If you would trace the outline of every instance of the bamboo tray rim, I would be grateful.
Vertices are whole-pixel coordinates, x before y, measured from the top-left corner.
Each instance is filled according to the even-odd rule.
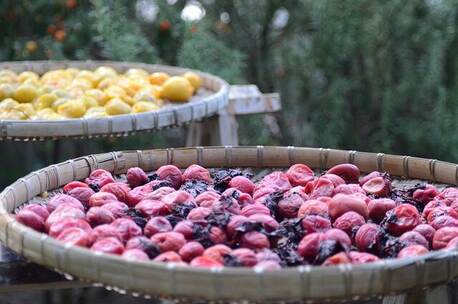
[[[213,292],[218,289],[217,282],[222,282],[229,278],[238,277],[255,281],[286,279],[303,285],[323,276],[327,278],[334,276],[345,278],[342,297],[355,296],[352,283],[364,278],[369,277],[375,280],[374,276],[380,276],[387,285],[377,287],[376,294],[390,294],[399,290],[392,290],[391,281],[396,273],[408,269],[417,276],[414,280],[420,287],[452,280],[458,276],[458,252],[454,251],[437,250],[421,256],[398,259],[386,259],[366,264],[355,265],[347,264],[332,266],[303,265],[295,267],[287,267],[280,270],[258,270],[251,268],[225,267],[221,269],[203,269],[149,261],[145,262],[128,261],[116,255],[99,254],[82,247],[70,247],[49,237],[45,234],[37,232],[17,222],[9,211],[10,200],[12,196],[15,205],[21,205],[19,194],[14,188],[20,186],[27,191],[25,198],[31,198],[30,181],[46,171],[48,178],[54,171],[58,180],[60,166],[68,166],[70,162],[86,161],[88,165],[88,171],[98,167],[111,168],[116,175],[136,163],[145,167],[146,162],[143,157],[150,153],[156,157],[157,163],[151,164],[152,167],[162,164],[167,164],[192,163],[204,164],[213,158],[224,158],[224,163],[220,160],[221,165],[207,167],[227,167],[228,160],[241,155],[254,158],[250,167],[285,167],[289,164],[301,162],[302,157],[313,157],[317,160],[311,167],[325,169],[336,163],[349,162],[357,164],[366,157],[370,157],[373,168],[379,168],[395,158],[403,165],[407,164],[407,171],[403,170],[409,174],[415,175],[415,169],[422,163],[430,171],[422,174],[435,177],[439,168],[450,168],[451,176],[448,185],[458,181],[458,165],[451,163],[413,157],[387,154],[312,148],[247,146],[243,147],[207,147],[158,149],[139,151],[126,151],[105,153],[83,157],[50,166],[31,173],[5,189],[0,195],[0,239],[20,254],[24,254],[33,261],[65,271],[69,268],[60,265],[45,263],[24,251],[24,234],[29,239],[40,240],[42,248],[45,241],[48,246],[55,248],[61,259],[68,259],[67,253],[71,251],[92,260],[118,264],[123,270],[138,266],[148,272],[160,272],[173,283],[176,276],[186,276],[216,280]],[[436,263],[445,264],[446,273],[441,274],[441,279],[425,277],[425,271]],[[284,159],[283,165],[272,164],[266,165],[267,160],[275,156]],[[19,233],[23,244],[14,244],[11,238],[14,233]],[[164,294],[174,296],[175,286],[171,286]],[[135,279],[135,274],[130,271],[124,275],[129,278]],[[80,278],[98,281],[96,278],[84,276]],[[203,295],[203,298],[219,298],[213,295]],[[307,292],[301,291],[301,299],[306,298]],[[268,295],[265,299],[274,299],[276,296]],[[43,188],[53,187],[51,182]],[[247,167],[234,164],[230,167]],[[61,178],[60,185],[66,183]],[[187,158],[183,163],[180,158]],[[105,161],[99,163],[98,158]],[[296,294],[293,298],[298,299]]]

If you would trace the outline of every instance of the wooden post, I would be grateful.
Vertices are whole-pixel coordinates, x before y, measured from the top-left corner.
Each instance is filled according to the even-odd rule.
[[[208,119],[204,121],[193,123],[189,126],[186,145],[191,146],[217,145],[232,146],[236,146],[239,144],[238,131],[238,125],[236,116],[243,115],[269,113],[277,112],[281,110],[281,101],[278,93],[262,94],[256,85],[234,85],[230,87],[229,98],[229,103],[227,107],[218,113],[217,117]]]

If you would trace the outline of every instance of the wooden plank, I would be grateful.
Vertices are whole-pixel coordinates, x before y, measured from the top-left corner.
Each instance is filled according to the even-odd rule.
[[[256,85],[231,85],[229,93],[229,103],[226,109],[228,113],[235,115],[239,115],[256,114],[277,112],[281,110],[281,102],[279,93],[262,94]]]
[[[15,292],[35,290],[61,289],[64,288],[77,288],[91,286],[91,284],[73,280],[67,280],[63,275],[44,267],[27,261],[2,245],[0,245],[0,293]]]

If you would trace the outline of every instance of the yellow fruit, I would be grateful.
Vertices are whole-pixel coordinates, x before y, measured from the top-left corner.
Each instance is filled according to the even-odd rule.
[[[98,77],[92,72],[88,70],[82,70],[74,77],[79,78],[84,78],[90,81],[91,81],[92,84],[95,85],[98,83]]]
[[[34,103],[34,105],[37,110],[41,110],[46,108],[50,108],[53,104],[58,98],[58,96],[54,94],[50,93],[46,93],[48,94],[44,94],[38,97]]]
[[[70,100],[65,103],[57,107],[57,113],[63,116],[70,118],[79,118],[83,116],[86,112],[86,107],[83,101],[79,100]]]
[[[18,77],[17,76],[17,75],[14,71],[6,69],[2,70],[0,70],[0,77],[7,76],[14,78]]]
[[[108,77],[110,78],[105,78],[99,82],[97,88],[101,90],[104,90],[111,86],[116,84],[116,79],[113,77]]]
[[[159,106],[154,103],[145,101],[140,101],[135,104],[132,109],[133,113],[139,113],[146,112],[155,111],[159,109]]]
[[[67,118],[61,115],[56,113],[51,113],[53,114],[49,114],[46,118],[46,119],[51,120],[60,120],[65,119]]]
[[[124,96],[120,98],[122,99],[122,100],[131,106],[132,106],[137,103],[137,99],[136,101],[134,98],[127,95]]]
[[[36,73],[29,71],[25,71],[21,73],[18,76],[17,80],[21,83],[22,83],[27,80],[33,80],[38,81],[39,79],[38,73],[37,75]]]
[[[78,74],[81,71],[77,68],[68,68],[64,70],[61,70],[62,72],[67,73],[70,75],[74,76]]]
[[[105,108],[103,107],[95,107],[97,108],[92,108],[87,111],[84,117],[87,118],[102,118],[110,116],[105,112]]]
[[[117,76],[117,72],[113,68],[105,66],[100,66],[102,67],[98,67],[94,72],[94,74],[100,78],[109,77],[113,77]]]
[[[110,86],[106,89],[103,91],[111,98],[119,98],[127,95],[125,91],[122,87],[114,85]]]
[[[72,82],[72,86],[75,87],[79,87],[86,90],[88,89],[92,89],[93,87],[93,83],[90,79],[84,78],[75,78]]]
[[[32,102],[35,97],[36,99],[37,94],[37,90],[36,87],[27,84],[23,84],[19,86],[18,86],[14,92],[13,95],[14,99],[18,101],[18,102],[25,103]]]
[[[96,106],[98,107],[89,108],[86,113],[86,115],[89,114],[96,113],[105,112],[105,108],[104,107]]]
[[[134,99],[138,101],[146,101],[153,102],[155,101],[155,97],[154,99],[152,92],[148,91],[141,91],[134,95]]]
[[[6,76],[0,76],[0,84],[15,84],[17,82],[15,77],[8,76],[4,75]]]
[[[19,103],[11,98],[7,98],[0,102],[0,112],[8,111],[12,109]]]
[[[97,100],[97,101],[100,106],[104,106],[108,101],[110,99],[109,96],[102,91],[98,89],[90,89],[92,90],[87,90],[85,93],[85,95],[93,98]]]
[[[155,72],[150,75],[149,78],[150,83],[156,85],[162,85],[165,81],[169,79],[170,77],[171,76],[166,73],[162,72]]]
[[[79,98],[79,100],[80,100],[85,104],[86,108],[87,109],[95,107],[98,107],[99,105],[96,99],[92,97],[88,96],[84,96]]]
[[[58,111],[57,110],[59,106],[64,104],[68,102],[71,99],[67,98],[59,98],[53,102],[51,107],[54,111]]]
[[[120,99],[118,98],[112,98],[105,106],[105,110],[107,114],[111,115],[115,115],[126,114],[131,113],[131,107],[126,103]]]
[[[1,119],[10,120],[24,120],[28,118],[24,113],[18,111],[12,110],[11,111],[5,112],[1,117]]]
[[[56,90],[52,90],[51,93],[54,94],[60,98],[65,98],[69,97],[69,96],[68,92],[62,89],[54,89]]]
[[[12,110],[13,111],[21,112],[24,116],[23,120],[24,119],[28,119],[31,118],[35,115],[35,111],[31,103],[25,103],[23,104],[19,104],[15,106]]]
[[[51,109],[49,108],[44,108],[46,109],[42,109],[36,112],[36,116],[35,119],[40,120],[45,120],[49,118],[47,117],[56,113]]]
[[[14,87],[10,84],[0,84],[0,101],[10,97],[12,96],[14,91]]]
[[[197,74],[193,72],[188,71],[182,76],[184,77],[190,82],[194,89],[194,93],[195,92],[200,88],[202,84],[202,80],[200,76]]]
[[[149,75],[149,74],[146,70],[135,68],[130,68],[132,69],[128,69],[125,74],[127,76],[135,76],[148,77]]]
[[[161,96],[165,99],[172,101],[179,102],[187,102],[192,95],[193,91],[193,87],[186,78],[179,76],[174,76],[170,78],[163,84],[162,89]]]

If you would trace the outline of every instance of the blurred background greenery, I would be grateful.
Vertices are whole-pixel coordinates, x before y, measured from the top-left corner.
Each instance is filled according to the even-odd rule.
[[[269,144],[318,146],[423,156],[458,162],[458,0],[392,0],[382,1],[300,0],[294,1],[264,0],[207,0],[195,1],[173,0],[60,0],[0,0],[0,61],[50,59],[103,59],[171,64],[200,69],[220,76],[232,83],[255,83],[265,92],[280,91],[284,107],[282,112],[276,115],[279,131],[269,125],[274,121],[261,115],[241,118],[239,130],[242,144]],[[59,160],[82,154],[120,149],[133,149],[184,145],[184,130],[168,130],[160,133],[139,135],[128,138],[106,139],[35,143],[0,142],[0,187],[30,171]]]

